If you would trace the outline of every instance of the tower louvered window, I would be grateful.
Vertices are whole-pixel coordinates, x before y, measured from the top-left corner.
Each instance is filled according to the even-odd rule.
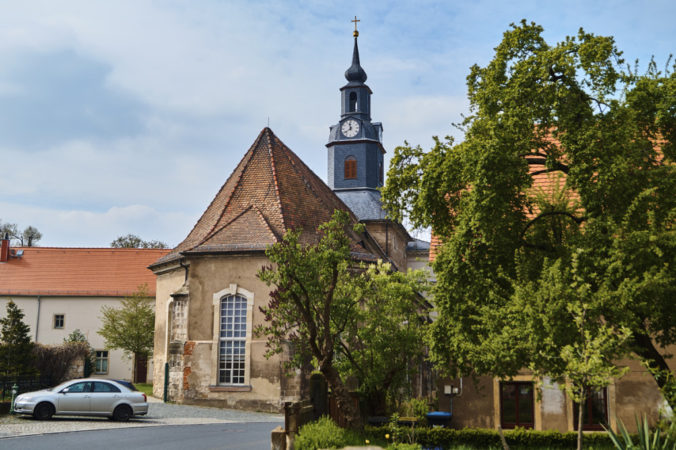
[[[243,296],[237,295],[230,295],[221,299],[220,306],[220,331],[219,354],[219,383],[224,384],[245,384],[246,346],[246,335],[247,301]]]
[[[357,95],[355,92],[351,92],[349,96],[349,112],[356,112],[357,110]]]
[[[344,179],[357,179],[357,160],[353,157],[349,157],[345,159],[344,166]]]

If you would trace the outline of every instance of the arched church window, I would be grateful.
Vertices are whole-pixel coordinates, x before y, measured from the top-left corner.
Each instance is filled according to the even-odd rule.
[[[240,295],[228,295],[220,300],[220,325],[218,367],[218,382],[224,384],[241,384],[245,383],[247,310],[247,299]]]
[[[344,166],[344,179],[357,179],[357,162],[355,158],[350,156],[345,159]]]
[[[356,92],[351,92],[349,96],[349,112],[353,112],[357,111],[357,96]]]

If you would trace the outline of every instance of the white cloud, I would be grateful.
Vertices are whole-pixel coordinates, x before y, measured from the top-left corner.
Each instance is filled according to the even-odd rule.
[[[40,246],[106,247],[119,236],[133,233],[147,240],[161,240],[173,247],[185,238],[198,217],[175,211],[159,211],[147,205],[132,205],[121,207],[113,207],[105,211],[100,212],[84,210],[55,209],[40,207],[32,207],[4,202],[0,202],[0,209],[6,215],[2,217],[3,222],[17,223],[22,229],[29,225],[37,227],[43,235]]]

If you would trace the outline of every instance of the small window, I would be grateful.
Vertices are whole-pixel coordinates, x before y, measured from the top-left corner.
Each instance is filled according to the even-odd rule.
[[[54,328],[57,329],[62,329],[64,328],[65,316],[64,314],[55,314],[54,317]]]
[[[607,409],[607,390],[605,388],[598,391],[590,392],[587,395],[586,401],[583,410],[583,430],[603,430],[603,425],[608,426]],[[573,403],[574,429],[578,430],[579,405],[578,403]]]
[[[355,92],[351,92],[349,98],[349,112],[353,112],[357,111],[357,95]]]
[[[530,428],[534,428],[534,407],[533,382],[502,382],[500,385],[500,408],[501,424],[503,428],[507,429],[517,427]]]
[[[99,351],[96,351],[95,360],[95,374],[107,374],[108,370],[109,362],[108,351],[103,350]]]
[[[344,166],[344,179],[357,179],[357,162],[355,158],[351,156],[345,159]]]

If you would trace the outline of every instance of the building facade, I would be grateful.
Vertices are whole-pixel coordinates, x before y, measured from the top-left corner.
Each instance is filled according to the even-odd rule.
[[[120,307],[123,299],[137,291],[140,286],[145,285],[149,296],[155,296],[155,282],[153,274],[145,267],[169,251],[161,249],[72,248],[30,247],[8,248],[7,258],[0,258],[0,316],[4,316],[7,304],[11,299],[24,313],[24,321],[29,327],[33,341],[44,345],[60,345],[76,328],[85,335],[95,352],[96,361],[92,376],[118,379],[133,380],[133,361],[120,350],[105,349],[104,339],[97,333],[101,326],[102,307]],[[153,372],[148,366],[152,361],[140,361],[137,379],[151,381]]]

